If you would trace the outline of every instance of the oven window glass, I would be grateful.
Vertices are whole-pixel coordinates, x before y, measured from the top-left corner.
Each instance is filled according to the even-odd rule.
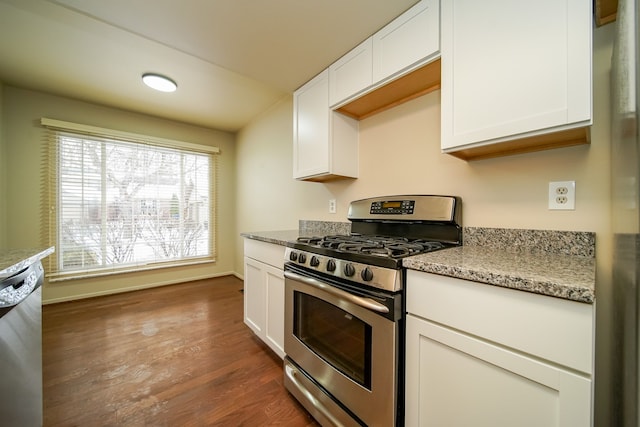
[[[294,318],[293,333],[297,338],[329,364],[350,378],[368,389],[371,389],[371,326],[349,313],[316,297],[295,291],[294,302]]]

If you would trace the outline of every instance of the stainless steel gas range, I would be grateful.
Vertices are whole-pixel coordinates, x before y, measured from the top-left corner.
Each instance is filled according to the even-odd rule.
[[[461,244],[461,201],[454,196],[403,195],[371,198],[350,203],[348,218],[351,222],[351,234],[302,238],[288,243],[285,255],[285,386],[323,426],[401,426],[404,421],[404,367],[405,271],[402,265],[402,258]]]

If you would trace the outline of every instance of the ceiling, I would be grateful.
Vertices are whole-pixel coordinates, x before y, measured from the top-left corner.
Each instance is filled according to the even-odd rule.
[[[363,40],[414,4],[416,0],[80,0],[0,0],[0,81],[9,85],[27,88],[207,127],[234,132],[293,91]],[[175,93],[155,92],[142,84],[140,77],[145,71],[168,75],[179,84]]]

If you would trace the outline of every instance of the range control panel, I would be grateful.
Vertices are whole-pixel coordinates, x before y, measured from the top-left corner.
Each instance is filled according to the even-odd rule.
[[[350,203],[348,215],[348,219],[354,221],[362,220],[367,221],[372,220],[395,221],[422,221],[455,222],[459,212],[458,206],[459,200],[453,196],[421,195],[399,195],[395,196],[386,196],[357,200]]]
[[[395,215],[402,215],[413,214],[414,212],[415,201],[411,200],[392,200],[388,201],[375,201],[371,203],[370,214]]]

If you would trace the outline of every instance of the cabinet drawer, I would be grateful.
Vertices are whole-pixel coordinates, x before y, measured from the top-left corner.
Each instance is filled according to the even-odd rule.
[[[474,282],[410,270],[407,276],[407,311],[414,315],[552,362],[589,374],[593,373],[594,305],[587,304]]]
[[[285,247],[280,245],[251,239],[245,239],[244,246],[244,252],[245,256],[260,261],[264,263],[281,269],[283,268],[284,260]]]

